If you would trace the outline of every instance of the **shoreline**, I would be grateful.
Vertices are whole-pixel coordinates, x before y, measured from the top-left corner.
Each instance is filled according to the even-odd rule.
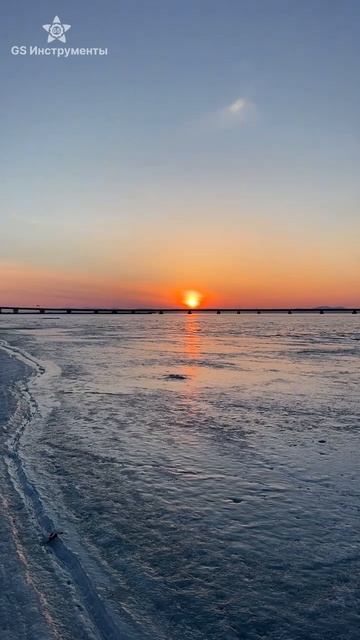
[[[3,589],[7,594],[7,601],[4,610],[0,610],[1,626],[5,638],[21,637],[27,631],[30,637],[49,638],[59,638],[51,627],[52,618],[49,612],[47,602],[43,600],[42,595],[34,581],[28,551],[23,543],[23,531],[27,529],[29,522],[29,516],[19,494],[13,484],[9,468],[9,440],[13,437],[12,428],[14,422],[19,418],[20,409],[20,399],[16,388],[30,375],[23,363],[11,356],[5,345],[1,343],[0,347],[1,375],[0,383],[2,400],[6,410],[1,412],[0,419],[1,432],[0,443],[2,454],[0,468],[3,481],[1,486],[0,501],[3,517],[1,521],[1,565],[5,570],[2,576]],[[16,636],[13,626],[16,620]]]
[[[71,587],[72,593],[67,595],[78,596],[82,605],[74,604],[82,612],[80,630],[71,629],[71,633],[76,633],[76,638],[90,640],[95,637],[104,640],[115,640],[126,639],[137,640],[140,636],[126,628],[126,624],[114,620],[99,596],[79,557],[61,539],[57,539],[50,547],[44,547],[44,534],[55,529],[54,522],[46,512],[38,490],[29,480],[19,450],[22,434],[29,427],[37,412],[36,403],[27,385],[33,377],[45,374],[45,369],[31,356],[1,340],[0,345],[0,357],[24,367],[19,373],[13,386],[5,387],[6,391],[14,396],[13,414],[3,416],[0,423],[7,425],[4,442],[2,442],[4,474],[8,476],[7,488],[11,491],[10,484],[23,506],[24,514],[33,531],[35,541],[44,556],[44,551],[47,558],[51,557],[51,563],[66,576],[66,584]],[[0,494],[0,502],[6,514],[19,563],[26,584],[39,604],[40,614],[49,632],[45,635],[37,631],[34,638],[62,640],[72,636],[58,630],[58,625],[62,625],[63,621],[54,618],[46,596],[37,583],[36,576],[32,574],[31,562],[28,551],[22,541],[24,536],[18,528],[16,515],[11,511],[12,501],[6,496]],[[16,636],[12,630],[8,640],[15,640]],[[59,587],[58,580],[55,588]]]

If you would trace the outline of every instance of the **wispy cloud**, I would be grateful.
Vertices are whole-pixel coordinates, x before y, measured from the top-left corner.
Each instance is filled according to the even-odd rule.
[[[244,98],[239,98],[233,102],[226,110],[232,114],[237,114],[244,113],[244,111],[248,108],[250,104],[248,100]]]
[[[250,120],[255,115],[255,104],[245,97],[238,97],[234,102],[217,112],[217,116],[218,122],[224,126],[236,126],[241,125]]]
[[[243,126],[247,123],[253,120],[256,114],[256,105],[246,97],[239,97],[228,105],[209,113],[205,114],[200,120],[201,128],[208,130],[219,130]]]
[[[41,217],[31,216],[14,215],[10,217],[16,222],[18,222],[24,225],[34,226],[38,226],[43,224],[44,223],[48,222]]]

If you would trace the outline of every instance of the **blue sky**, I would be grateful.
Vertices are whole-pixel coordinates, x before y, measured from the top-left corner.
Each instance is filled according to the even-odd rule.
[[[291,247],[296,258],[305,250],[320,255],[320,268],[331,280],[336,270],[335,252],[339,257],[345,289],[355,287],[354,270],[359,265],[357,247],[359,189],[358,185],[360,85],[358,81],[359,59],[360,3],[352,1],[296,0],[180,0],[84,2],[20,1],[3,6],[0,24],[2,98],[0,107],[2,150],[0,165],[3,187],[0,199],[0,264],[14,263],[40,270],[85,274],[94,269],[94,279],[118,276],[139,291],[143,283],[165,286],[161,261],[154,267],[159,251],[176,257],[172,280],[180,281],[182,255],[189,262],[200,253],[207,262],[219,242],[220,267],[227,273],[229,255],[238,265],[234,234],[244,239],[243,255],[256,248],[270,260],[281,253],[278,274],[285,270]],[[15,44],[47,46],[43,25],[57,15],[72,27],[68,34],[68,47],[108,47],[109,56],[60,58],[10,55],[10,47]],[[196,262],[193,280],[210,289],[215,269],[202,270]],[[113,295],[129,297],[121,288]],[[334,300],[341,297],[341,279]],[[245,272],[255,266],[247,259]],[[186,270],[187,281],[193,276]]]

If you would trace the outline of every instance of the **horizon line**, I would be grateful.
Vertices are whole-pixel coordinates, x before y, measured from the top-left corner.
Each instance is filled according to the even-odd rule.
[[[54,313],[65,314],[145,314],[157,313],[159,314],[166,313],[186,313],[190,314],[203,313],[262,313],[323,313],[327,312],[332,313],[351,313],[355,314],[360,312],[360,307],[329,306],[295,307],[291,306],[273,307],[262,306],[252,307],[242,307],[238,306],[224,307],[200,307],[193,308],[185,307],[117,307],[113,306],[109,307],[99,307],[91,306],[81,307],[79,306],[73,307],[66,305],[57,307],[41,305],[32,306],[12,305],[0,306],[0,314],[6,315],[27,314],[50,314]]]

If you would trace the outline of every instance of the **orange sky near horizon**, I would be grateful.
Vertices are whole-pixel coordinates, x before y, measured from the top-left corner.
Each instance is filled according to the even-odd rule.
[[[145,282],[135,278],[130,283],[122,280],[121,276],[93,275],[80,270],[55,270],[14,263],[0,263],[0,306],[62,306],[139,307],[177,307],[184,306],[184,291],[193,290],[200,292],[202,297],[199,307],[264,307],[337,305],[342,306],[359,306],[360,277],[357,271],[350,278],[340,270],[330,278],[327,269],[318,269],[315,274],[309,264],[306,270],[304,264],[300,273],[294,268],[283,271],[274,265],[259,267],[250,271],[243,272],[235,268],[231,278],[225,273],[222,282],[221,270],[216,279],[213,274],[207,279],[204,272],[198,277],[190,278],[186,273],[183,280],[176,274],[164,273],[160,282],[149,280]]]
[[[124,227],[120,214],[107,219],[95,214],[85,220],[80,214],[21,222],[22,234],[18,231],[20,220],[8,241],[9,251],[0,262],[0,306],[34,306],[175,307],[182,306],[184,290],[197,290],[203,295],[201,306],[241,307],[324,306],[360,306],[360,253],[358,245],[359,220],[339,233],[337,217],[326,221],[309,213],[286,218],[286,202],[276,209],[265,203],[260,209],[251,208],[239,198],[235,200],[219,199],[219,195],[213,202],[178,197],[174,204],[157,197],[152,206],[157,215],[154,221],[152,209],[147,217],[132,216],[131,222]],[[143,192],[141,200],[144,208],[149,196]]]

